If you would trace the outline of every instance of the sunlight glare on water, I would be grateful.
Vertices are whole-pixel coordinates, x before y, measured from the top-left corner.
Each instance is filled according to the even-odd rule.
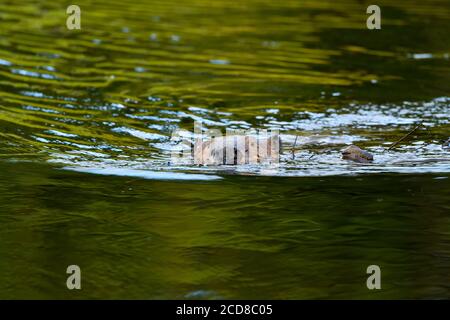
[[[2,30],[0,34],[1,107],[0,120],[4,124],[0,144],[4,157],[19,158],[38,157],[53,163],[87,166],[114,165],[118,168],[146,162],[146,170],[161,169],[159,163],[167,162],[171,133],[177,129],[193,130],[193,121],[201,121],[210,128],[276,128],[282,131],[287,151],[296,135],[308,140],[293,164],[305,169],[300,175],[343,174],[360,171],[352,166],[340,166],[339,151],[347,144],[356,143],[373,150],[381,170],[398,171],[396,166],[391,166],[380,148],[396,140],[418,123],[423,123],[426,129],[421,131],[415,142],[423,144],[413,152],[399,148],[390,153],[400,160],[416,160],[426,158],[448,158],[448,152],[436,148],[448,135],[450,111],[448,93],[448,76],[438,68],[448,68],[448,43],[430,42],[424,56],[419,42],[414,47],[387,51],[386,46],[399,31],[414,30],[421,18],[431,16],[448,24],[448,5],[438,8],[431,3],[413,2],[393,4],[396,10],[404,10],[401,18],[388,10],[383,22],[387,29],[383,38],[373,33],[370,43],[365,40],[368,31],[361,30],[365,17],[361,13],[363,6],[349,0],[339,4],[287,1],[276,5],[268,1],[248,1],[242,4],[218,1],[214,5],[198,0],[174,4],[166,1],[139,2],[127,5],[127,15],[122,15],[123,4],[116,2],[78,3],[85,13],[82,32],[67,32],[59,20],[64,13],[60,4],[43,1],[39,7],[48,13],[38,16],[28,1],[22,1],[13,6],[3,5]],[[429,162],[423,166],[402,166],[400,172],[450,171],[447,163]],[[425,90],[414,90],[420,85],[408,75],[407,66],[418,69]],[[163,167],[168,171],[192,169]],[[406,18],[409,27],[398,25]],[[435,31],[423,30],[420,37]],[[367,171],[377,172],[376,166]],[[309,162],[301,157],[305,153]]]

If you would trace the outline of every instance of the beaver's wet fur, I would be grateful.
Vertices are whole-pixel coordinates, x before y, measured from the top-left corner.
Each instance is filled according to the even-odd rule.
[[[200,165],[238,165],[242,164],[273,163],[278,163],[281,150],[281,140],[279,135],[275,135],[261,138],[261,137],[241,135],[231,135],[225,136],[215,137],[207,141],[203,141],[199,139],[194,142],[194,163]]]
[[[344,160],[349,160],[361,163],[368,163],[373,161],[373,156],[370,152],[365,151],[358,147],[354,145],[350,145],[342,151],[342,155]]]

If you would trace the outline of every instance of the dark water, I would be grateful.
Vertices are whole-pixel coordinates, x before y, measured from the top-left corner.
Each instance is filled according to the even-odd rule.
[[[165,1],[76,1],[81,8],[81,30],[66,30],[66,3],[58,1],[0,1],[0,298],[265,298],[288,299],[315,298],[450,298],[450,151],[441,145],[450,137],[450,4],[448,0],[376,2],[382,9],[382,30],[366,30],[366,1]],[[255,166],[219,167],[169,166],[173,130],[192,131],[195,119],[209,128],[280,129],[284,151],[276,171]],[[353,164],[340,159],[340,149],[352,142],[374,153],[374,164]],[[66,288],[66,268],[73,263],[82,269],[82,291],[71,291]],[[381,266],[382,290],[368,291],[366,267],[373,264]],[[386,148],[418,124],[422,126],[408,139],[389,152]],[[290,152],[297,135],[295,159]]]

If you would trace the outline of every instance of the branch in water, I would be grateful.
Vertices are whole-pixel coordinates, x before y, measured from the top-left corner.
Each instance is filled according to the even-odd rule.
[[[388,151],[389,151],[399,144],[402,141],[414,133],[422,124],[421,123],[417,125],[414,129],[404,136],[392,144],[388,149]]]
[[[292,148],[292,160],[296,159],[295,158],[295,156],[294,152],[295,154],[295,149],[298,137],[298,135],[296,135],[296,136],[293,147]]]

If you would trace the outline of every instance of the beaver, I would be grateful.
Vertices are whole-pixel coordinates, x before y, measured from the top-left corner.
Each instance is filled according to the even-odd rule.
[[[344,160],[350,160],[361,163],[368,163],[373,161],[373,155],[366,151],[365,151],[358,147],[354,145],[350,145],[342,151],[342,155]]]
[[[231,165],[246,164],[269,163],[278,163],[281,151],[281,138],[277,135],[260,137],[252,135],[229,135],[225,136],[215,137],[205,141],[197,139],[194,144],[194,163],[201,165]]]

